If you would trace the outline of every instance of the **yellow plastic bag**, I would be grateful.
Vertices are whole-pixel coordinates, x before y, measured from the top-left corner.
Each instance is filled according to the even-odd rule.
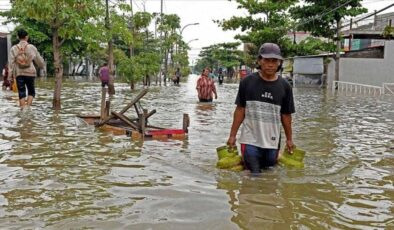
[[[14,78],[12,86],[12,91],[16,93],[18,92],[16,81]]]
[[[303,160],[306,152],[300,149],[296,148],[293,149],[293,154],[290,154],[287,149],[285,149],[278,160],[278,162],[282,165],[290,167],[299,168],[304,168],[304,164]]]

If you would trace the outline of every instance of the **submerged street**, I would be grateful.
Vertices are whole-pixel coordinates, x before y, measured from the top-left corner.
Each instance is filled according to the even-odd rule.
[[[216,169],[216,148],[225,144],[230,130],[238,84],[216,85],[219,99],[210,104],[198,104],[195,87],[197,76],[192,74],[186,82],[181,82],[180,86],[151,86],[148,93],[140,102],[145,109],[158,111],[148,120],[151,125],[169,128],[182,128],[182,113],[190,114],[189,136],[184,140],[159,140],[133,141],[128,136],[115,136],[85,124],[76,114],[100,114],[101,83],[97,82],[81,82],[65,80],[62,90],[62,110],[57,114],[51,109],[54,85],[53,80],[37,79],[37,94],[31,112],[20,112],[17,102],[17,94],[9,91],[0,91],[0,229],[44,228],[49,229],[323,229],[386,229],[394,226],[393,210],[394,118],[394,105],[391,97],[348,94],[344,92],[333,93],[315,88],[294,88],[296,111],[293,117],[294,144],[306,151],[305,169],[290,169],[280,166],[267,170],[259,177],[250,177],[246,171],[239,173]],[[142,86],[138,85],[136,91],[131,92],[127,84],[115,83],[117,94],[111,102],[112,110],[119,111],[137,95]]]

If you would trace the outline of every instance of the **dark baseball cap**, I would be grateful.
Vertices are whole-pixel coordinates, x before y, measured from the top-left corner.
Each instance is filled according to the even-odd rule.
[[[281,54],[281,51],[278,45],[274,43],[265,43],[260,47],[259,52],[259,57],[266,58],[273,58],[283,60],[283,58]]]

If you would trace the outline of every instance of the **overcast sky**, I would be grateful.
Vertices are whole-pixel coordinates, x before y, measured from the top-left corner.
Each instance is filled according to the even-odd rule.
[[[176,14],[180,16],[181,20],[181,28],[191,23],[199,23],[199,25],[188,26],[184,29],[182,34],[186,43],[190,41],[189,46],[192,48],[189,52],[189,58],[194,59],[198,57],[198,54],[202,47],[205,47],[217,43],[228,42],[235,41],[233,37],[238,32],[232,31],[224,31],[215,23],[211,20],[217,20],[228,19],[234,16],[238,16],[247,15],[245,11],[237,9],[237,3],[233,1],[223,0],[163,0],[163,12],[166,14]],[[160,12],[160,0],[132,0],[134,9],[134,11]],[[375,10],[379,10],[389,5],[394,3],[394,0],[364,0],[363,4],[371,13]],[[0,0],[0,9],[5,9],[9,8],[9,0]],[[394,7],[393,7],[381,13],[394,12]],[[4,26],[0,27],[1,31],[7,31],[7,27]],[[110,2],[114,2],[117,0],[110,0]]]
[[[247,15],[245,10],[241,10],[237,9],[238,4],[234,1],[229,2],[228,0],[164,0],[163,12],[166,14],[176,14],[180,16],[182,27],[190,23],[199,23],[201,24],[186,27],[183,31],[182,36],[184,37],[184,41],[187,42],[195,39],[199,40],[190,42],[189,46],[193,49],[189,51],[189,58],[193,60],[198,57],[198,54],[202,47],[205,47],[217,43],[235,41],[234,36],[238,32],[232,31],[224,31],[215,23],[211,20],[229,19],[233,16],[238,16]],[[160,0],[132,0],[134,4],[134,11],[140,11],[145,10],[149,12],[160,12]],[[393,3],[394,3],[394,0],[364,0],[363,4],[371,13],[375,10],[379,10]],[[394,12],[394,7],[393,7],[381,13]]]

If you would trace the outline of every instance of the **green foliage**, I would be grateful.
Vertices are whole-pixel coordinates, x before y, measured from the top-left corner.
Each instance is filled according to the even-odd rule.
[[[315,55],[328,52],[334,52],[336,48],[335,44],[331,42],[327,42],[323,41],[320,39],[312,37],[309,37],[304,40],[303,40],[298,44],[294,44],[288,40],[288,44],[286,45],[287,49],[287,54],[288,52],[290,56],[298,56]]]
[[[240,43],[219,43],[221,44],[212,45],[207,47],[203,47],[202,51],[200,52],[199,59],[196,65],[196,71],[202,71],[202,69],[208,66],[212,68],[216,68],[221,67],[231,68],[235,66],[239,66],[243,61],[243,52],[237,49]]]
[[[349,16],[353,17],[363,13],[367,13],[367,8],[363,8],[361,4],[362,0],[353,0],[349,2],[349,0],[339,0],[335,1],[329,0],[304,0],[305,4],[297,6],[292,7],[289,11],[297,23],[295,29],[299,31],[307,31],[311,32],[315,36],[320,36],[328,38],[333,38],[337,30],[335,30],[337,21]]]
[[[160,59],[158,53],[149,52],[141,53],[138,55],[130,58],[125,55],[118,55],[117,58],[119,60],[117,63],[117,74],[121,76],[128,82],[135,82],[140,80],[144,77],[148,75],[152,75],[158,72],[160,67],[159,63]]]
[[[133,18],[133,22],[134,28],[138,30],[147,28],[150,24],[152,20],[154,15],[147,12],[137,12],[134,16]]]
[[[383,35],[382,33],[383,37],[384,37],[389,39],[394,37],[394,28],[389,25],[386,25],[383,31]]]
[[[248,54],[256,58],[258,47],[265,42],[272,42],[277,43],[282,47],[283,37],[287,34],[290,20],[287,10],[290,6],[299,1],[297,0],[284,0],[280,1],[274,0],[259,1],[255,0],[234,0],[239,4],[238,8],[243,8],[248,11],[249,15],[242,17],[236,17],[234,16],[228,20],[216,21],[224,30],[233,30],[240,29],[244,34],[235,36],[235,38],[240,40],[245,43],[253,44],[254,48],[248,50]],[[284,53],[285,57],[286,53]]]
[[[163,14],[161,20],[159,20],[159,24],[158,29],[159,32],[167,32],[171,31],[175,32],[175,29],[179,29],[180,27],[180,19],[178,15],[172,14],[168,14],[170,15]]]
[[[98,0],[61,0],[57,1],[37,0],[16,0],[12,2],[12,8],[9,15],[13,18],[24,18],[36,20],[38,22],[48,25],[52,29],[58,29],[61,37],[66,38],[71,38],[79,35],[82,31],[83,25],[90,19],[99,13],[100,6],[102,6]]]
[[[18,24],[26,29],[29,34],[30,42],[36,45],[38,49],[43,55],[48,64],[47,66],[48,74],[54,74],[54,64],[53,52],[56,50],[60,51],[60,58],[58,61],[62,62],[63,57],[78,57],[85,56],[85,52],[89,47],[89,40],[83,40],[84,36],[88,31],[85,29],[90,20],[100,15],[102,3],[96,0],[65,0],[57,1],[35,0],[16,0],[11,2],[12,6],[11,10],[3,13],[9,19],[7,20]],[[59,46],[55,47],[53,44],[53,33],[58,34]]]

